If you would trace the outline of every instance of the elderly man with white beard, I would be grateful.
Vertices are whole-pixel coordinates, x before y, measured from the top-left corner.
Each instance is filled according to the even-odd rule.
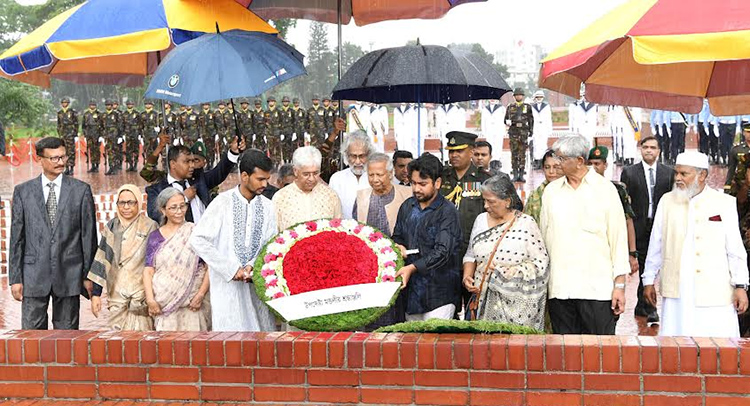
[[[739,337],[738,314],[744,313],[748,307],[748,270],[745,251],[739,229],[735,198],[710,188],[706,183],[709,165],[708,157],[700,152],[690,151],[678,155],[676,160],[674,189],[663,195],[656,212],[643,275],[644,296],[649,303],[655,305],[657,300],[654,282],[657,274],[661,274],[660,292],[663,297],[661,336]]]
[[[374,147],[368,134],[360,129],[349,134],[344,140],[341,153],[343,160],[349,167],[335,173],[331,176],[329,184],[339,197],[341,204],[343,218],[348,219],[352,219],[352,212],[357,196],[358,191],[362,189],[366,189],[370,187],[365,169],[369,157],[374,151]]]

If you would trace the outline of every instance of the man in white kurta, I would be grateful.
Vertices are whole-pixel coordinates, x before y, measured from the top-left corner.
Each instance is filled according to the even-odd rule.
[[[643,276],[644,296],[650,304],[656,305],[656,293],[654,283],[657,273],[661,275],[660,292],[663,298],[660,336],[739,337],[738,314],[747,310],[748,302],[747,296],[748,272],[745,252],[739,229],[735,198],[706,186],[709,165],[707,155],[694,151],[688,151],[677,156],[675,170],[675,188],[662,197],[656,211]]]
[[[344,219],[352,219],[352,212],[357,196],[359,190],[366,189],[370,187],[367,174],[365,170],[368,157],[371,153],[375,152],[374,148],[366,134],[359,131],[350,134],[346,137],[342,149],[342,158],[349,167],[335,173],[331,176],[329,184],[339,197]]]
[[[481,115],[481,128],[482,134],[486,141],[490,143],[493,152],[496,157],[501,157],[503,148],[503,141],[506,134],[506,130],[504,122],[505,108],[502,104],[497,102],[497,100],[490,100],[488,104],[482,108]]]
[[[238,186],[221,194],[211,203],[193,231],[190,243],[197,254],[208,264],[209,272],[212,313],[212,327],[214,331],[271,331],[275,329],[275,319],[267,307],[258,297],[251,280],[254,263],[262,248],[277,232],[272,202],[261,194],[267,185],[272,164],[265,154],[257,150],[249,150],[240,158],[241,182]],[[250,176],[244,169],[251,165]]]
[[[393,112],[393,121],[394,133],[397,145],[397,149],[402,150],[406,150],[416,154],[416,150],[412,151],[410,150],[411,146],[410,137],[411,135],[407,126],[407,121],[406,123],[410,108],[406,103],[402,103],[399,107],[395,108]]]
[[[533,134],[533,164],[536,169],[541,169],[541,161],[548,148],[548,140],[552,133],[552,119],[551,108],[549,104],[544,102],[544,95],[543,91],[539,90],[535,92],[532,107],[532,111],[534,119]]]

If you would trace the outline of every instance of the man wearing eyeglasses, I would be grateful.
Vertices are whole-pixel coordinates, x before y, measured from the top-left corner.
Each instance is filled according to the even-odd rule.
[[[90,297],[92,286],[90,281],[83,282],[91,265],[97,248],[95,208],[90,185],[64,174],[68,160],[65,141],[59,138],[48,137],[36,142],[36,150],[43,173],[40,177],[36,177],[15,187],[13,195],[9,275],[12,297],[22,303],[22,329],[48,329],[47,309],[52,298],[52,322],[55,329],[79,329],[80,294]]]
[[[337,194],[341,202],[341,206],[344,219],[352,219],[352,214],[358,191],[370,187],[367,175],[365,170],[369,155],[374,152],[374,147],[369,136],[364,131],[358,130],[348,135],[344,142],[342,157],[344,161],[349,167],[333,174],[330,179],[329,185]]]

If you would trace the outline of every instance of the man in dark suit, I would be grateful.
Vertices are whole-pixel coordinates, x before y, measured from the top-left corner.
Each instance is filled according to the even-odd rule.
[[[67,159],[65,142],[59,138],[48,137],[37,142],[36,149],[43,171],[42,175],[16,186],[13,191],[9,275],[9,281],[13,298],[22,302],[22,329],[48,329],[47,308],[52,297],[53,328],[58,329],[79,329],[80,294],[91,292],[91,282],[85,280],[97,249],[97,235],[94,203],[90,185],[63,174],[66,169]]]
[[[662,196],[671,190],[674,182],[674,169],[657,162],[660,152],[658,141],[654,136],[647,136],[640,141],[642,162],[624,168],[621,177],[621,182],[625,184],[631,199],[631,204],[635,215],[634,224],[636,236],[636,251],[629,254],[637,258],[639,266],[639,275],[643,274],[653,222],[653,217],[656,212],[657,206]],[[635,308],[635,315],[646,317],[649,323],[659,322],[659,318],[655,307],[647,303],[643,296],[643,284],[639,277],[638,297],[638,302]]]
[[[156,199],[160,192],[169,187],[174,187],[184,192],[189,201],[186,217],[186,221],[197,223],[203,213],[212,200],[210,192],[213,188],[219,186],[227,177],[236,163],[240,152],[244,149],[244,140],[238,143],[236,136],[227,154],[223,155],[216,167],[208,171],[195,171],[194,162],[194,156],[190,149],[182,145],[170,147],[167,156],[169,172],[160,177],[151,185],[146,188],[147,198],[147,209],[149,217],[158,222],[162,220],[162,214],[156,206]]]

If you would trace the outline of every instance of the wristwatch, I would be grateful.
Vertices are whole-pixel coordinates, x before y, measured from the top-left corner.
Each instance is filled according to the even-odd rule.
[[[735,287],[733,288],[738,289],[742,289],[746,291],[748,291],[748,285],[746,284],[738,284],[733,286]]]
[[[630,256],[637,259],[638,257],[638,252],[636,251],[630,251],[629,253],[629,257]]]

